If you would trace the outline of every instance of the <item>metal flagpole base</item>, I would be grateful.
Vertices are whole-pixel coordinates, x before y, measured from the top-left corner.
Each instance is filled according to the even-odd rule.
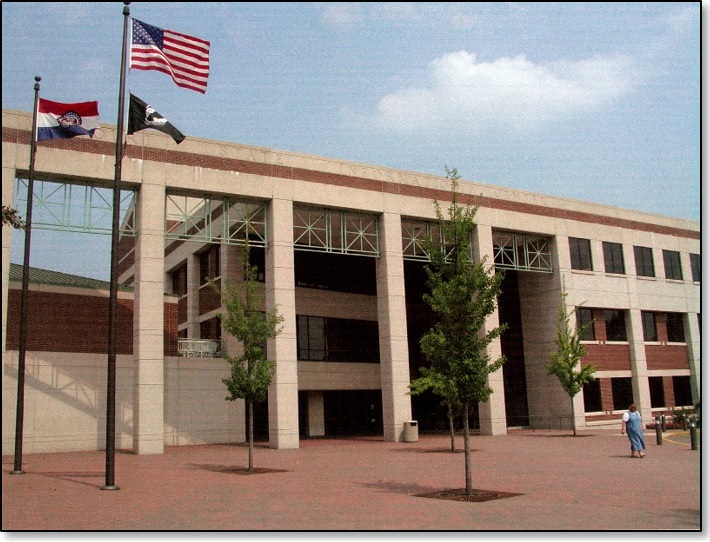
[[[9,471],[9,474],[25,474],[25,471],[21,470],[12,470],[14,471]]]
[[[100,487],[101,490],[119,490],[120,488],[119,486],[115,485],[105,485]]]

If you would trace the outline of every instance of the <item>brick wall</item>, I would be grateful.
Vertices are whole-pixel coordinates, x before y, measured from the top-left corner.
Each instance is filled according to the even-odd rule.
[[[27,351],[40,351],[88,353],[108,353],[108,321],[109,299],[105,297],[29,290],[28,295]],[[133,299],[119,298],[117,308],[117,355],[129,355],[133,353]],[[8,305],[7,350],[19,350],[20,303],[21,291],[13,288],[9,292]],[[177,303],[165,303],[165,331],[164,335],[166,355],[177,355]]]

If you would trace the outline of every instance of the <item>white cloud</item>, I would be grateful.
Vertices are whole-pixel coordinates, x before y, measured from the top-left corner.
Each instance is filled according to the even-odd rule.
[[[321,18],[322,22],[327,26],[334,27],[349,27],[362,18],[360,6],[358,3],[329,3],[322,5]]]
[[[497,127],[526,130],[535,129],[542,122],[597,110],[632,90],[635,81],[633,60],[626,56],[596,57],[580,61],[562,61],[544,64],[534,64],[523,55],[500,58],[491,62],[478,62],[475,54],[464,51],[447,53],[430,64],[427,84],[402,89],[383,97],[377,105],[376,112],[359,120],[368,125],[395,131],[414,131],[448,127],[479,133]]]

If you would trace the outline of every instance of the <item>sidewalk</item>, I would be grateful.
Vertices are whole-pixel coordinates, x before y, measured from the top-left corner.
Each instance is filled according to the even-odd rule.
[[[2,491],[2,530],[281,530],[379,530],[393,531],[472,530],[531,531],[542,530],[697,530],[701,529],[701,452],[667,432],[662,446],[657,446],[655,433],[646,432],[647,457],[630,459],[628,439],[615,430],[583,431],[576,439],[568,432],[516,432],[503,437],[475,436],[471,437],[473,488],[521,494],[485,502],[459,502],[415,496],[437,490],[464,488],[464,453],[448,453],[449,436],[422,434],[415,443],[390,443],[377,438],[303,440],[298,450],[274,450],[260,445],[255,449],[254,466],[274,472],[245,475],[234,472],[247,464],[247,447],[240,445],[212,445],[169,448],[161,455],[116,454],[115,481],[120,491],[103,491],[105,453],[89,452],[26,455],[23,459],[24,475],[11,475],[13,456],[3,456]],[[463,437],[457,436],[457,447],[463,448]]]

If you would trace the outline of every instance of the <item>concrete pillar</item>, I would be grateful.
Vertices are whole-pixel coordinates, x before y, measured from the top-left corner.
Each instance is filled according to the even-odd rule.
[[[200,282],[200,268],[199,255],[190,253],[187,257],[187,291],[186,295],[187,329],[187,338],[193,339],[200,337],[199,308]]]
[[[265,254],[266,271],[266,311],[272,310],[275,306],[284,318],[283,332],[267,342],[268,359],[276,361],[276,369],[269,391],[268,403],[269,417],[269,434],[270,448],[299,448],[298,389],[295,290],[293,243],[293,205],[291,200],[273,199],[268,210],[269,241]]]
[[[138,235],[136,241],[134,297],[134,340],[133,451],[138,454],[155,454],[164,452],[164,257],[164,213],[154,211],[164,207],[165,187],[157,184],[143,183],[138,194],[137,227]]]
[[[507,433],[504,384],[502,368],[488,376],[488,386],[494,390],[486,403],[479,403],[479,412],[480,430],[482,435],[501,435]],[[472,242],[474,260],[479,261],[486,257],[486,266],[493,266],[493,239],[491,226],[477,224],[474,230]],[[499,358],[502,354],[500,338],[491,342],[489,346],[489,354],[492,360]],[[498,308],[486,320],[485,329],[489,330],[499,325]]]
[[[694,312],[684,314],[684,327],[685,339],[687,344],[689,361],[691,390],[693,406],[700,402],[701,370],[700,367],[701,341],[701,337],[700,324],[698,314]]]
[[[3,226],[2,229],[2,346],[3,360],[6,349],[7,315],[8,296],[9,280],[10,258],[13,230],[11,226]],[[12,208],[14,201],[15,171],[14,167],[5,167],[3,164],[2,173],[2,204]],[[26,209],[18,209],[20,215],[24,218],[26,213]],[[3,371],[3,382],[5,379],[6,371]],[[8,153],[14,152],[9,149]]]
[[[384,437],[386,441],[402,442],[403,436],[404,422],[411,419],[411,399],[408,394],[410,382],[408,348],[406,309],[402,247],[401,218],[399,214],[384,212],[379,221],[380,258],[377,263],[377,296],[380,345],[380,357]]]
[[[632,309],[626,312],[626,316],[627,336],[629,344],[632,376],[632,385],[633,393],[639,413],[641,414],[643,420],[650,421],[652,417],[650,391],[648,379],[648,373],[645,350],[642,319],[640,310]]]
[[[324,396],[322,391],[310,391],[307,396],[308,398],[308,432],[310,437],[319,436],[325,436]]]

